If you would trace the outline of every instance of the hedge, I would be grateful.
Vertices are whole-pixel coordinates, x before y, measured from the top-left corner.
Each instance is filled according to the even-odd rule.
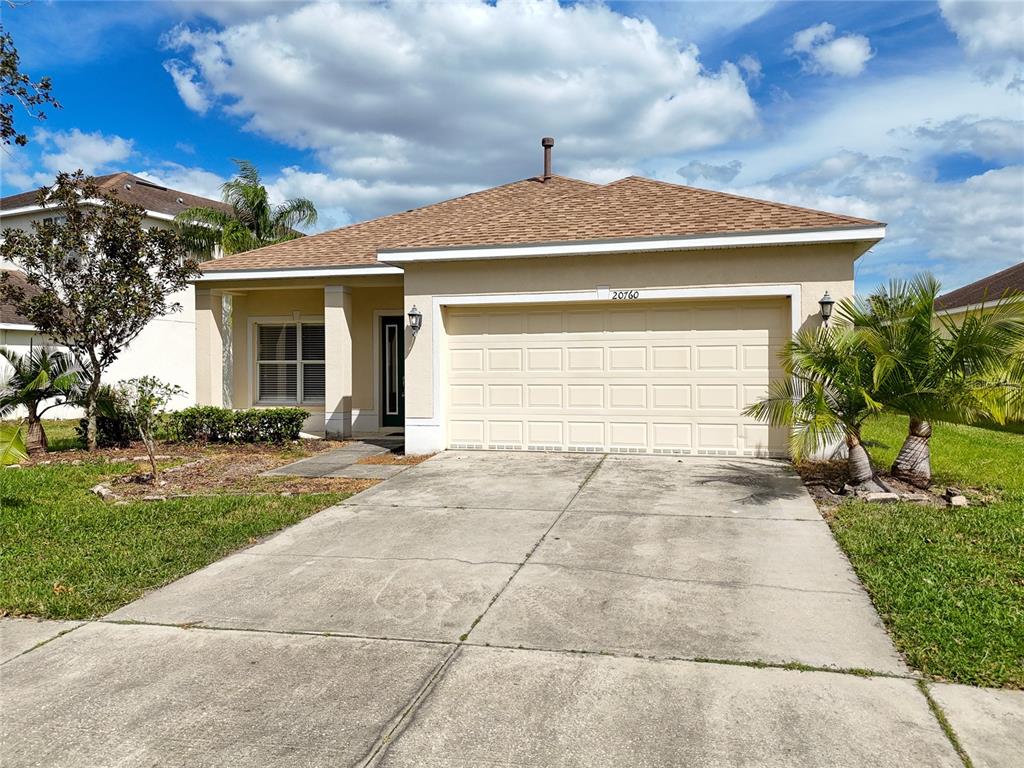
[[[303,423],[308,416],[308,412],[300,408],[285,407],[277,408],[257,408],[237,411],[213,406],[193,406],[174,413],[170,415],[169,427],[171,435],[179,441],[198,441],[228,443],[282,442],[297,439]]]

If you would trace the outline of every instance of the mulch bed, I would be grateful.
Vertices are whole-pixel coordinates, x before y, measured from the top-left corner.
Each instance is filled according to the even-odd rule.
[[[416,455],[408,456],[403,453],[395,453],[390,452],[381,454],[369,456],[359,460],[357,464],[390,465],[416,465],[430,458],[436,454]]]

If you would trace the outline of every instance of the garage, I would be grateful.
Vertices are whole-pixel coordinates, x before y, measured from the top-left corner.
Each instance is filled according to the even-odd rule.
[[[471,449],[708,455],[785,456],[787,451],[785,432],[744,417],[741,410],[765,393],[772,378],[781,376],[777,353],[790,334],[789,298],[760,298],[699,301],[545,304],[490,307],[448,307],[444,314],[447,366],[446,400],[448,448]]]

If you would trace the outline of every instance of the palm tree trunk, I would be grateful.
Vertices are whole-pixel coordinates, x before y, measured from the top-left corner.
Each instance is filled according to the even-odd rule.
[[[98,404],[97,399],[101,381],[99,373],[94,366],[92,376],[86,394],[87,440],[87,451],[93,451],[97,449],[98,436],[97,417]]]
[[[858,435],[848,434],[846,440],[848,452],[848,466],[849,482],[854,485],[870,481],[874,477],[868,453],[862,444]]]
[[[910,418],[908,434],[891,468],[891,473],[894,477],[921,488],[927,488],[931,481],[930,452],[930,438],[932,434],[932,427],[928,421]]]
[[[48,452],[48,441],[39,416],[33,404],[28,407],[27,421],[28,427],[26,439],[26,449],[29,455],[32,456]]]

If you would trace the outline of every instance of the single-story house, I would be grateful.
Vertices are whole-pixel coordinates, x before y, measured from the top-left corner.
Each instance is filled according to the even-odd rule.
[[[183,407],[194,403],[195,373],[195,318],[194,289],[190,287],[172,296],[170,300],[181,305],[181,311],[152,320],[108,370],[106,378],[111,383],[145,375],[152,375],[182,388],[184,393],[173,401],[172,407]],[[231,210],[222,202],[166,187],[126,172],[119,172],[96,177],[95,181],[103,191],[138,205],[145,210],[144,227],[172,227],[175,215],[190,207],[207,207]],[[33,222],[58,215],[53,209],[37,205],[38,189],[0,198],[0,228],[29,229]],[[0,307],[0,344],[24,353],[34,345],[49,343],[25,317],[19,316],[11,306]],[[68,417],[78,415],[79,409],[62,407],[48,412],[51,417]],[[23,282],[23,276],[17,272],[15,264],[0,262],[0,269],[12,272],[12,279]]]
[[[980,279],[955,290],[946,293],[936,299],[935,306],[937,313],[947,316],[956,322],[968,312],[979,309],[986,305],[991,306],[1004,297],[1018,293],[1024,294],[1024,261],[1008,268]]]
[[[886,233],[880,222],[635,177],[599,185],[550,173],[551,141],[545,140],[544,174],[450,200],[209,262],[196,284],[197,398],[201,404],[224,404],[225,389],[233,407],[296,404],[310,411],[307,431],[334,436],[403,430],[408,453],[433,452],[444,448],[707,455],[785,455],[787,435],[741,414],[780,373],[776,353],[795,330],[821,324],[819,301],[826,293],[837,300],[854,293],[854,262]],[[230,321],[224,321],[224,299],[230,299]]]

